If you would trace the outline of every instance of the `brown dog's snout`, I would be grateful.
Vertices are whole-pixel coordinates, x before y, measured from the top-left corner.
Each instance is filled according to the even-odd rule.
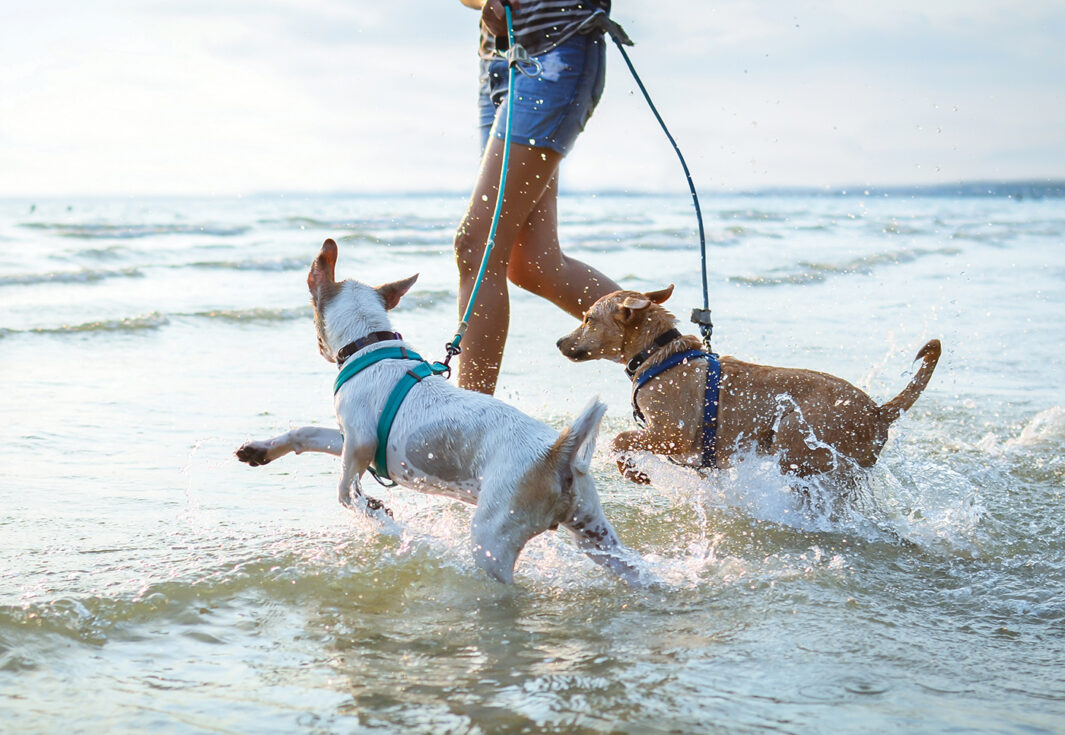
[[[574,339],[572,334],[562,336],[557,340],[556,345],[559,350],[564,356],[573,361],[581,361],[589,359],[590,355],[587,350],[578,346],[578,342]]]

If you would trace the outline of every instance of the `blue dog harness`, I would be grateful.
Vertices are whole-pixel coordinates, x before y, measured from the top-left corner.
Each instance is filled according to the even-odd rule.
[[[416,353],[400,346],[381,348],[361,356],[350,363],[343,365],[334,385],[334,395],[338,392],[342,385],[364,369],[381,361],[391,359],[414,360],[420,363],[404,374],[388,396],[377,426],[377,447],[374,462],[369,469],[379,482],[391,479],[387,469],[387,442],[393,422],[399,409],[407,395],[414,385],[428,377],[448,372],[448,368],[440,363],[429,363]],[[386,339],[400,339],[399,333],[374,333],[386,336],[368,340],[367,344]],[[347,352],[352,355],[358,349]],[[359,339],[354,345],[364,341]]]
[[[657,338],[652,346],[630,361],[627,371],[633,379],[632,402],[634,419],[641,425],[646,425],[646,420],[637,404],[637,395],[640,388],[652,379],[674,367],[690,360],[707,359],[707,373],[704,397],[701,457],[703,467],[717,468],[715,457],[717,423],[721,370],[719,358],[715,353],[694,349],[671,355],[660,363],[648,369],[636,378],[635,372],[650,355],[660,347],[681,335],[675,328]]]

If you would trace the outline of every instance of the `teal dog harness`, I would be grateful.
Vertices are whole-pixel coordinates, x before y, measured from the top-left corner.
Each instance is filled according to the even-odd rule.
[[[343,365],[334,385],[334,395],[338,392],[342,385],[364,369],[380,361],[392,359],[412,360],[420,362],[404,374],[388,396],[377,426],[377,448],[373,464],[369,469],[379,481],[391,479],[387,470],[387,442],[394,419],[405,398],[413,386],[427,377],[447,372],[448,368],[440,363],[429,363],[416,353],[400,346],[377,349]]]

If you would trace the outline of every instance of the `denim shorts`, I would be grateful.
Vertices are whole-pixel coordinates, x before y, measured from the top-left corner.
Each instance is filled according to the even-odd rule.
[[[569,151],[592,114],[602,94],[605,80],[605,44],[600,33],[586,35],[576,34],[556,48],[535,57],[541,63],[542,71],[536,78],[529,78],[515,69],[513,115],[511,142],[536,147],[550,148],[564,155]],[[486,146],[490,135],[503,140],[505,135],[507,116],[508,65],[505,59],[497,58],[481,60],[479,105],[482,149]]]

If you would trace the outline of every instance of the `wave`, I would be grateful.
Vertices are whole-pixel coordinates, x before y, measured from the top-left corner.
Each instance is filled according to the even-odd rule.
[[[0,337],[19,334],[58,335],[96,333],[134,333],[155,330],[169,324],[170,320],[166,315],[156,312],[145,315],[87,322],[76,324],[67,324],[49,327],[40,327],[24,329],[0,329]]]
[[[18,604],[0,605],[0,670],[19,667],[22,662],[5,657],[5,642],[17,635],[54,634],[89,645],[101,645],[128,627],[181,618],[186,622],[197,618],[212,604],[257,591],[277,601],[312,598],[343,605],[350,595],[377,594],[382,588],[421,585],[425,579],[439,580],[442,595],[456,595],[457,600],[509,593],[480,572],[468,551],[470,512],[447,501],[417,499],[409,506],[386,501],[406,520],[395,521],[353,516],[348,524],[319,532],[282,530],[275,534],[230,535],[160,540],[162,553],[151,557],[148,573],[161,575],[158,579],[110,590],[107,594],[70,593],[50,599],[34,596]],[[596,568],[563,534],[550,534],[551,538],[537,538],[524,554],[537,562],[547,556],[551,569],[544,571],[544,563],[525,563],[518,570],[523,579],[553,584],[552,573],[564,576],[561,583],[613,587],[613,579]],[[129,561],[144,579],[144,560]]]
[[[800,285],[827,281],[831,276],[842,275],[868,275],[881,266],[912,262],[924,257],[933,256],[954,256],[962,252],[960,248],[945,247],[941,248],[917,248],[871,254],[840,263],[822,263],[803,261],[797,263],[801,270],[777,276],[728,276],[728,281],[745,285],[763,287],[786,285]]]
[[[241,235],[249,231],[250,227],[241,225],[198,224],[82,224],[32,222],[20,224],[25,228],[45,231],[64,237],[83,239],[133,239],[171,235],[206,235],[218,237],[225,237]]]
[[[153,312],[149,314],[79,323],[22,329],[0,328],[0,337],[20,335],[71,335],[148,332],[168,325],[175,319],[211,320],[239,324],[280,322],[310,318],[313,313],[311,307],[307,305],[298,307],[252,307],[168,313]],[[402,311],[442,308],[453,308],[457,293],[447,290],[416,292],[405,297],[400,307]]]
[[[102,645],[118,630],[127,625],[147,622],[180,614],[190,608],[202,610],[204,603],[217,599],[226,599],[247,589],[264,588],[280,594],[300,581],[305,588],[333,570],[315,565],[308,568],[308,561],[303,554],[291,552],[272,553],[267,549],[250,558],[236,559],[222,567],[205,570],[194,577],[148,585],[138,592],[105,597],[97,596],[74,597],[70,596],[18,606],[0,606],[0,632],[39,632],[56,634],[91,645]]]
[[[1055,406],[1037,414],[1025,425],[1018,436],[1006,442],[1006,446],[1025,447],[1048,446],[1058,448],[1065,446],[1065,406]]]
[[[81,323],[23,329],[0,328],[0,337],[18,335],[80,335],[96,333],[127,333],[131,334],[156,330],[169,325],[174,318],[206,319],[237,323],[274,322],[309,318],[312,314],[311,306],[295,308],[272,308],[222,309],[194,312],[167,314],[156,312],[143,315],[93,321]]]
[[[1065,406],[1055,406],[1038,413],[1026,422],[1015,435],[1004,439],[990,432],[977,441],[973,447],[991,458],[1006,460],[1012,471],[1029,481],[1046,482],[1056,486],[1060,485],[1065,473]]]
[[[155,330],[168,324],[170,320],[166,315],[155,312],[145,315],[109,320],[92,321],[74,325],[63,325],[56,327],[44,327],[25,330],[32,333],[47,334],[77,334],[89,332],[138,332]]]
[[[79,257],[83,257],[95,260],[111,260],[120,259],[128,250],[125,246],[119,245],[110,245],[112,246],[93,248],[86,248],[78,251],[74,254]]]
[[[953,226],[953,232],[949,235],[949,239],[994,245],[1002,245],[1021,238],[1060,239],[1065,233],[1065,221],[1058,219],[1011,221],[976,221],[952,225],[937,219],[936,226],[946,230]]]
[[[281,258],[248,260],[200,261],[174,266],[178,268],[188,267],[202,269],[242,270],[275,272],[304,270],[309,268],[311,260],[301,256],[300,258]]]
[[[212,319],[229,322],[262,322],[285,321],[310,317],[314,313],[309,305],[304,307],[294,308],[268,308],[262,307],[243,309],[220,309],[182,314],[178,316]]]
[[[698,235],[695,227],[689,228],[660,227],[630,231],[622,229],[611,231],[594,230],[584,231],[570,229],[565,235],[568,237],[565,247],[566,252],[595,252],[616,251],[619,247],[642,251],[665,251],[684,250],[692,248],[698,249]],[[718,238],[712,235],[707,239],[718,244]]]
[[[454,308],[457,297],[457,292],[453,290],[441,289],[439,290],[424,290],[410,293],[404,297],[399,308],[405,310],[436,309],[443,306],[449,309]]]
[[[871,223],[871,227],[873,231],[879,234],[905,236],[916,236],[928,234],[929,230],[916,226],[912,224],[902,223],[895,219],[885,222],[879,222]]]
[[[90,283],[112,278],[138,278],[144,275],[138,268],[131,267],[119,269],[85,269],[78,271],[59,271],[43,273],[34,273],[7,275],[0,275],[0,287],[34,285],[49,283]]]
[[[405,214],[400,218],[319,218],[307,216],[295,216],[280,218],[267,218],[258,220],[259,225],[297,229],[320,229],[354,233],[355,237],[369,231],[388,230],[427,232],[450,231],[452,234],[458,222],[451,219],[413,216]]]

